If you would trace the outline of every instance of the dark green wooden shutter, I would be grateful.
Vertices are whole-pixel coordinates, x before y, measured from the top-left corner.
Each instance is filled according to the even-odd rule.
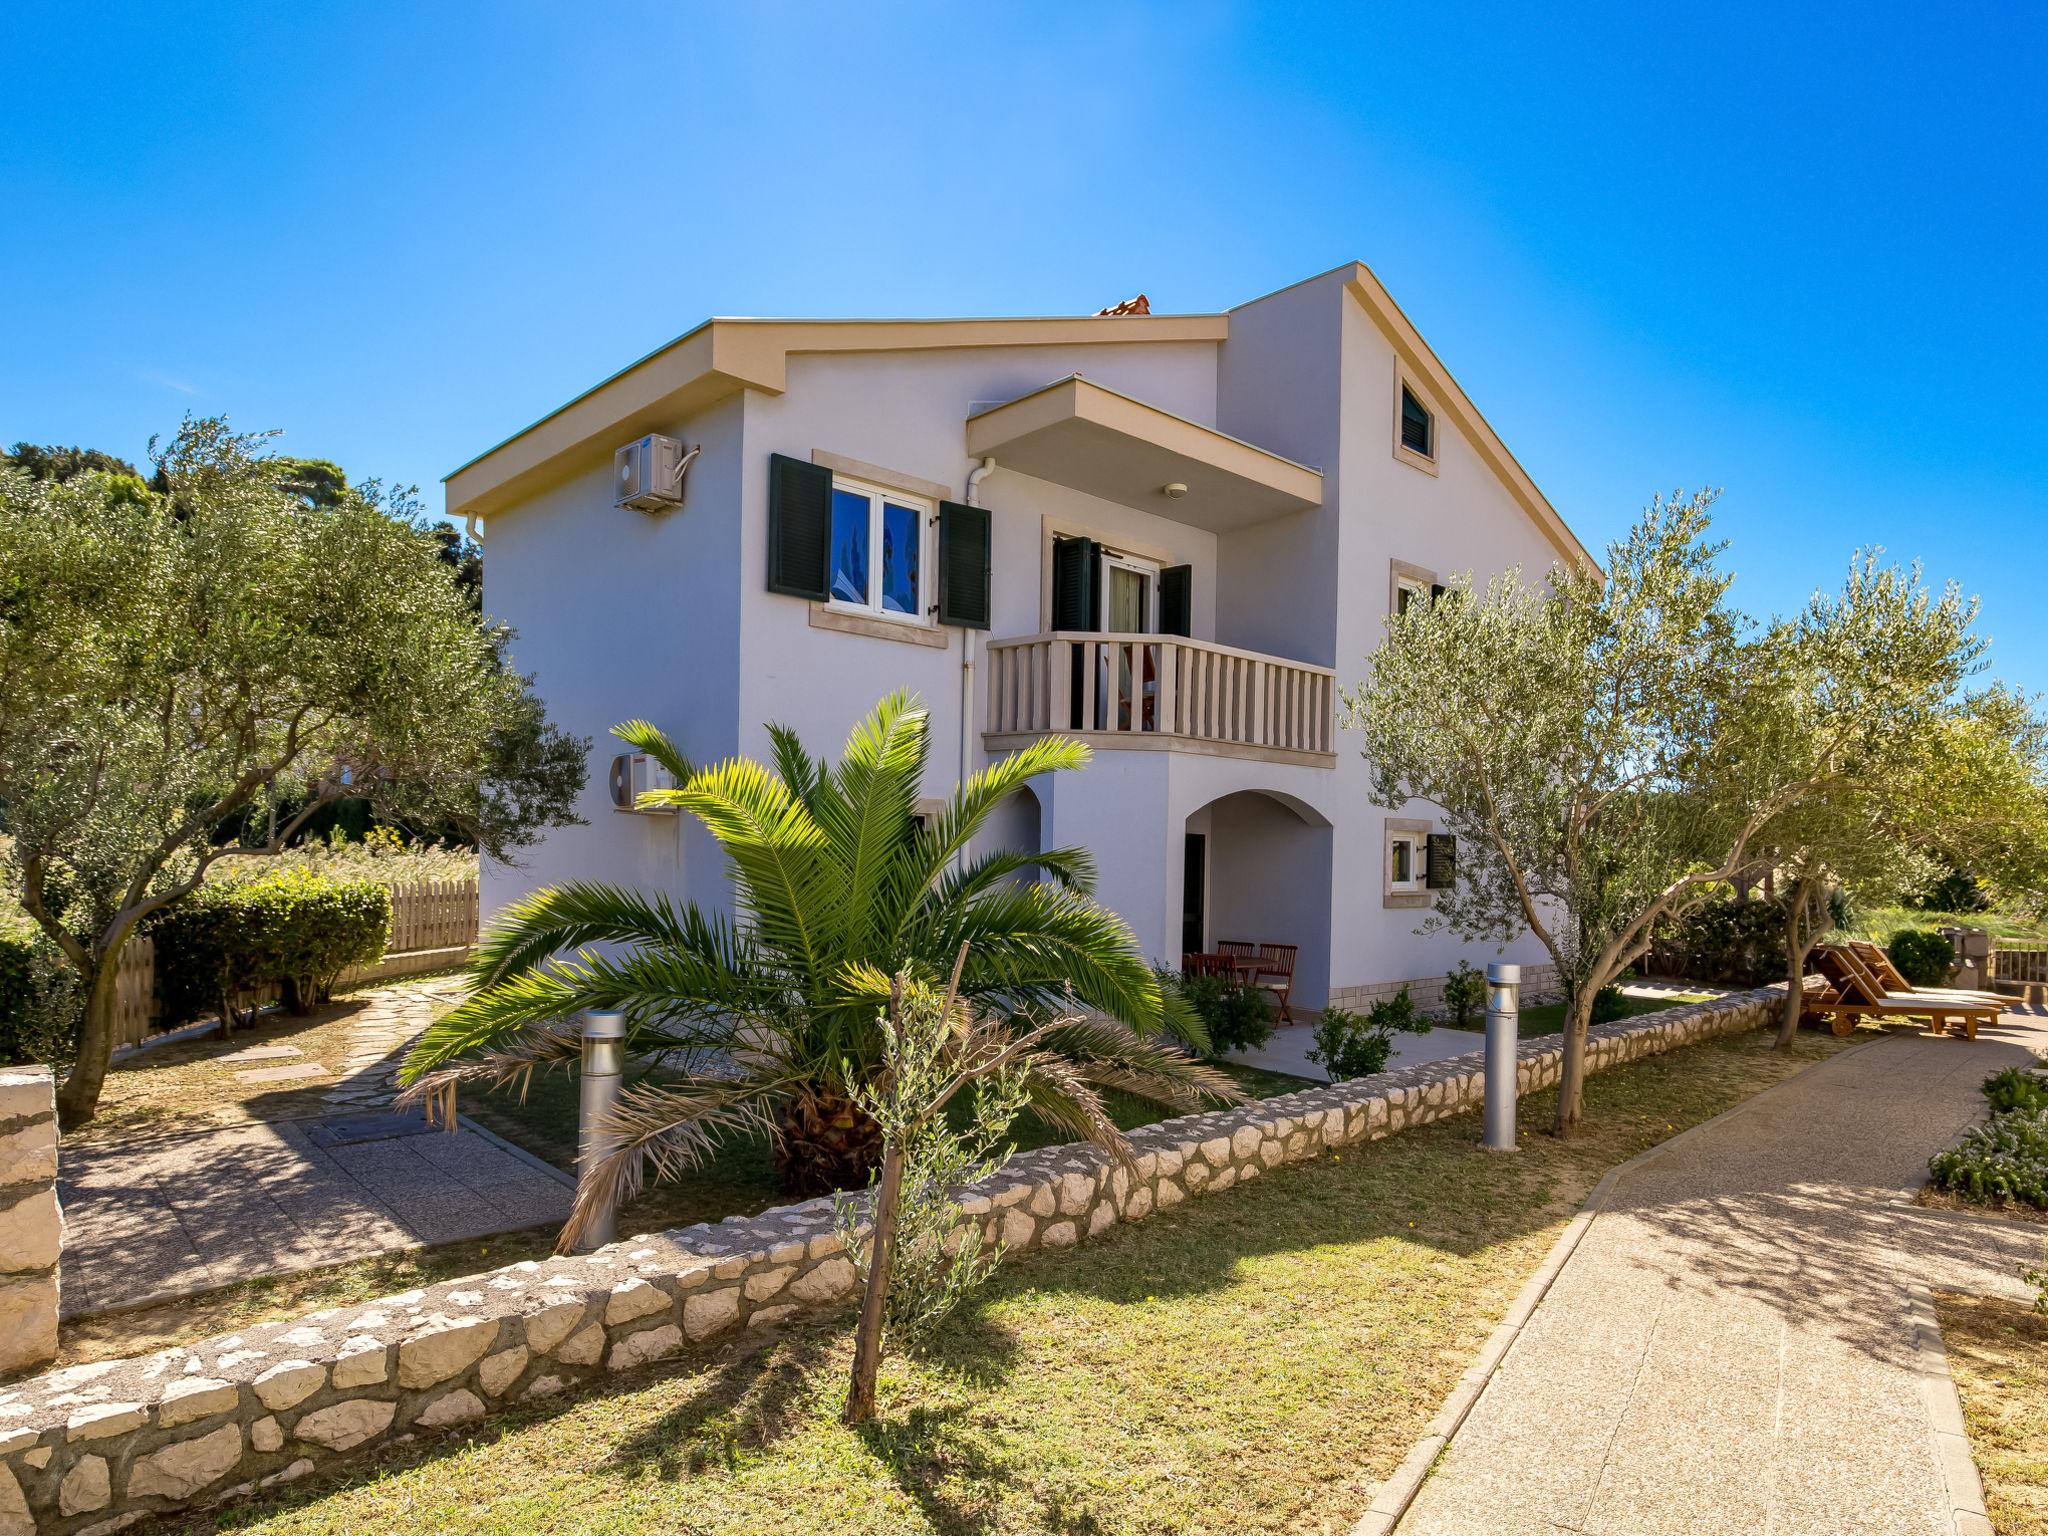
[[[1052,628],[1057,631],[1095,631],[1100,629],[1099,547],[1093,540],[1079,537],[1059,537],[1054,540],[1051,609]]]
[[[828,594],[832,486],[831,471],[821,466],[778,454],[771,456],[768,523],[769,537],[767,586],[770,591],[824,601]]]
[[[939,572],[938,617],[941,624],[986,630],[990,627],[991,527],[989,509],[942,501],[939,516]]]
[[[1162,633],[1184,637],[1191,636],[1192,568],[1186,564],[1163,569],[1160,576],[1160,629]]]
[[[1455,884],[1456,840],[1455,835],[1444,833],[1432,833],[1427,836],[1425,884],[1429,890],[1450,890]]]

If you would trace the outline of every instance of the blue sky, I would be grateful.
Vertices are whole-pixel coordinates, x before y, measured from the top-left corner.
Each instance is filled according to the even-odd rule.
[[[2038,598],[2047,478],[2048,6],[1760,6],[740,5],[37,6],[11,15],[0,114],[1,440],[84,442],[135,457],[190,410],[287,431],[280,447],[422,488],[437,511],[441,474],[709,313],[918,315],[1087,311],[1143,289],[1161,311],[1219,309],[1354,257],[1370,262],[1582,538],[1604,544],[1658,488],[1717,484],[1741,601],[1768,613],[1836,581],[1853,546],[1877,542],[1982,595],[1996,672],[2031,689],[2048,688],[2048,606]]]

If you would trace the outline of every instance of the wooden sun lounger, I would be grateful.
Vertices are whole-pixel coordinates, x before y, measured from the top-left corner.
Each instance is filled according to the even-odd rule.
[[[1887,953],[1879,946],[1867,940],[1849,940],[1844,947],[1857,957],[1889,993],[1919,992],[1960,997],[1992,1003],[2002,1003],[2006,1000],[1999,994],[1979,989],[1940,987],[1916,988],[1899,972]]]
[[[2005,1006],[2002,999],[1936,991],[1893,991],[1884,986],[1859,956],[1845,946],[1823,945],[1815,950],[1815,967],[1829,984],[1827,992],[1809,995],[1803,1013],[1828,1022],[1837,1036],[1848,1036],[1862,1018],[1926,1019],[1932,1033],[1941,1033],[1959,1023],[1966,1038],[1974,1040],[1978,1025],[1994,1021]]]

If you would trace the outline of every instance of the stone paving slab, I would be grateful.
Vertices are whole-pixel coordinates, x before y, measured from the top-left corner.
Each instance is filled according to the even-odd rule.
[[[2048,1017],[2013,1012],[1972,1041],[1904,1034],[1833,1059],[1626,1168],[1402,1521],[1401,1536],[1538,1531],[1634,1536],[1668,1532],[1954,1536],[1970,1492],[1945,1473],[1936,1436],[1939,1398],[1919,1326],[1929,1285],[2025,1298],[2018,1263],[2039,1257],[2040,1228],[1912,1205],[1930,1157],[1982,1116],[1981,1078],[2048,1047]]]
[[[302,1120],[169,1137],[147,1145],[98,1147],[67,1154],[59,1182],[67,1230],[63,1280],[64,1313],[74,1316],[209,1290],[244,1279],[325,1266],[388,1251],[560,1222],[567,1214],[574,1184],[564,1175],[474,1126],[363,1143],[326,1135],[336,1122]]]
[[[316,1063],[305,1063],[261,1068],[234,1073],[238,1080],[249,1082],[283,1082],[325,1077],[329,1075],[326,1068]]]
[[[338,1112],[328,1117],[287,1119],[66,1149],[60,1156],[60,1196],[67,1226],[62,1291],[65,1316],[141,1305],[274,1274],[324,1267],[384,1252],[562,1222],[569,1211],[573,1179],[485,1130],[463,1122],[453,1134],[429,1130],[420,1114],[390,1112],[400,1056],[441,1006],[460,996],[459,985],[440,979],[370,992],[354,1021],[345,1072],[325,1098]],[[329,1076],[315,1063],[300,1063],[236,1073],[252,1081],[292,1081]],[[222,1059],[259,1060],[301,1053],[289,1046],[247,1048]]]

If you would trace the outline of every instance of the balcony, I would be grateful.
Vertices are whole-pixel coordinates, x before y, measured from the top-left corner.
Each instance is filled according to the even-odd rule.
[[[1098,749],[1178,750],[1326,767],[1334,766],[1335,673],[1330,669],[1179,636],[1129,633],[1056,632],[990,642],[986,651],[987,748],[1000,752],[1047,734],[1070,735]]]

